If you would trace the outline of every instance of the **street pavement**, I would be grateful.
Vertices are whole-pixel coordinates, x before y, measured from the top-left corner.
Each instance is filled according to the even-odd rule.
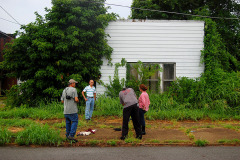
[[[240,160],[240,147],[238,146],[232,147],[228,146],[224,146],[192,147],[176,147],[171,146],[167,147],[102,147],[104,148],[96,147],[58,147],[41,147],[37,148],[25,147],[0,147],[0,160]]]

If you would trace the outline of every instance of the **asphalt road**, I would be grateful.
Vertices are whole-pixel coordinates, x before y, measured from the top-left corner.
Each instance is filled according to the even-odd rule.
[[[104,148],[92,147],[77,147],[59,148],[51,147],[53,148],[45,147],[41,148],[19,147],[0,147],[0,160],[62,160],[122,160],[169,160],[240,160],[240,147],[108,147]]]

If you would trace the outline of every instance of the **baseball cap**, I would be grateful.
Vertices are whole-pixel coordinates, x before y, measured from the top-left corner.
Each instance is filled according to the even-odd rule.
[[[79,83],[73,79],[71,79],[70,78],[69,83]]]

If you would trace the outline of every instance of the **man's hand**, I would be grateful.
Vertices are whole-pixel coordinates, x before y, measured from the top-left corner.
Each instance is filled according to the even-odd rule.
[[[85,98],[84,97],[85,101],[89,100],[86,98]]]
[[[78,97],[75,97],[75,102],[77,102],[78,104],[79,100]]]

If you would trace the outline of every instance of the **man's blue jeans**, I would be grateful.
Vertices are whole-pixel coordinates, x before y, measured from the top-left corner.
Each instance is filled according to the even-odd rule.
[[[78,124],[78,114],[76,113],[74,114],[64,114],[66,121],[66,134],[67,138],[69,136],[74,137],[76,133],[76,131]]]
[[[94,107],[94,102],[95,102],[94,98],[87,97],[88,100],[86,102],[85,115],[85,119],[91,119],[93,113]]]

